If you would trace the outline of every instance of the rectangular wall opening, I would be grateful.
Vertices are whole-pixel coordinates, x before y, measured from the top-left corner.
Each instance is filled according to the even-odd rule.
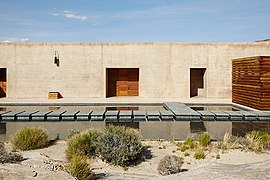
[[[0,98],[6,97],[7,89],[7,81],[6,68],[0,68]]]
[[[205,77],[204,78],[205,74],[206,68],[190,68],[190,97],[203,97],[205,93],[204,81]]]
[[[138,96],[139,94],[139,68],[107,68],[106,71],[106,97],[123,96]]]

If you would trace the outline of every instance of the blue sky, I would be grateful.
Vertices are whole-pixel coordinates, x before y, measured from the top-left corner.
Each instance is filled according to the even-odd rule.
[[[270,0],[162,0],[2,0],[0,3],[0,42],[16,41],[19,42],[150,42],[250,42],[270,38]]]

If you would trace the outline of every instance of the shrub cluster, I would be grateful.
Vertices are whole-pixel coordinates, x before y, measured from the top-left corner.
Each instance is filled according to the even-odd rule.
[[[14,163],[23,161],[24,159],[21,155],[14,153],[9,153],[5,150],[4,145],[1,141],[0,144],[0,163]]]
[[[14,150],[18,149],[23,150],[28,150],[41,148],[47,145],[48,141],[48,136],[46,132],[44,130],[37,127],[25,127],[15,133],[11,139],[11,141]]]
[[[142,153],[143,149],[140,138],[137,132],[134,130],[126,127],[109,125],[105,129],[104,131],[98,131],[94,129],[91,129],[85,132],[75,133],[67,142],[66,156],[69,161],[67,169],[70,174],[78,179],[93,179],[96,175],[90,170],[88,162],[87,164],[87,159],[93,156],[100,156],[104,160],[114,165],[117,165],[125,167],[129,165],[139,158]]]
[[[168,175],[177,173],[181,172],[181,168],[183,164],[183,162],[181,158],[174,155],[172,155],[168,156],[170,155],[166,156],[162,159],[160,161],[157,169],[159,173],[159,174],[164,175]]]
[[[138,134],[135,130],[126,127],[120,126],[116,126],[110,125],[106,127],[104,131],[101,135],[99,141],[98,147],[97,149],[102,159],[114,165],[126,166],[131,164],[133,162],[138,159],[142,152],[143,148],[140,138]]]

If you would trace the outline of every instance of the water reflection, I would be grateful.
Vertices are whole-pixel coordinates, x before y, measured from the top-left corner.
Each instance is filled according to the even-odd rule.
[[[84,130],[88,129],[92,127],[104,128],[106,124],[110,124],[126,126],[137,129],[139,130],[144,140],[145,139],[163,139],[168,140],[173,139],[178,139],[183,140],[189,136],[196,137],[203,132],[207,131],[211,136],[212,140],[223,140],[224,134],[227,133],[238,136],[244,136],[248,132],[254,130],[258,130],[265,131],[270,133],[270,122],[242,122],[220,121],[193,122],[185,121],[158,121],[126,122],[121,122],[105,123],[104,121],[92,122],[86,121],[82,122],[78,121],[76,122],[16,122],[0,123],[0,141],[8,140],[10,136],[18,130],[25,126],[38,126],[45,129],[48,133],[50,137],[54,137],[56,134],[60,136],[60,139],[66,139],[66,135],[69,129],[73,129]]]

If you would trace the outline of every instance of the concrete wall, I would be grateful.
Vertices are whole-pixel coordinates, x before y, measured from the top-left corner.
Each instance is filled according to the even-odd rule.
[[[47,98],[49,91],[59,91],[64,98],[91,97],[106,98],[106,68],[140,68],[139,97],[146,98],[158,97],[167,98],[189,98],[189,68],[206,68],[205,77],[205,81],[206,96],[209,98],[231,98],[231,59],[236,58],[259,55],[270,55],[270,43],[0,43],[0,68],[7,68],[7,97],[12,98]],[[54,55],[56,50],[59,54],[60,64],[58,68],[54,63]]]

